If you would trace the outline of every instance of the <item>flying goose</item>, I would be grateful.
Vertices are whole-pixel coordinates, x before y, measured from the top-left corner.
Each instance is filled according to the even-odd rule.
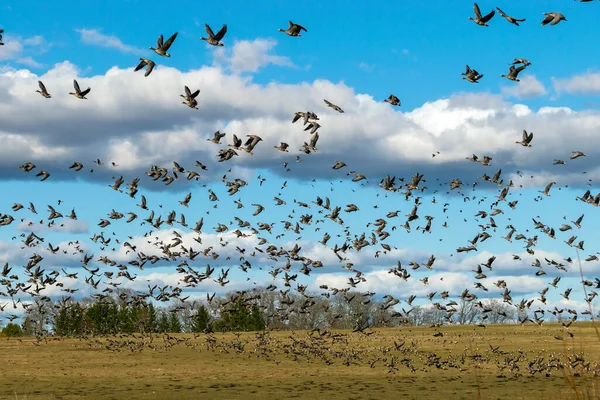
[[[287,150],[289,146],[287,143],[281,142],[279,146],[275,146],[273,147],[283,152],[290,152]]]
[[[213,138],[206,139],[216,144],[221,144],[220,140],[227,134],[225,133],[221,133],[220,130],[218,130],[214,133]]]
[[[163,38],[164,40],[162,33],[159,37],[157,41],[157,48],[151,47],[149,47],[149,49],[154,51],[155,52],[159,55],[167,57],[171,57],[171,55],[167,52],[170,47],[176,38],[178,34],[176,31],[166,42],[163,43]]]
[[[510,65],[522,64],[526,66],[532,65],[530,64],[532,63],[523,58],[516,58],[512,59],[514,60],[512,64]]]
[[[181,103],[184,104],[188,105],[188,107],[198,109],[197,106],[198,103],[195,99],[198,95],[200,93],[200,89],[198,89],[194,92],[192,93],[189,88],[190,87],[184,86],[185,94],[185,95],[180,94],[180,98],[181,97],[185,99],[185,101]]]
[[[233,144],[230,144],[229,147],[231,147],[237,150],[238,150],[241,148],[243,141],[242,143],[242,139],[238,138],[234,133],[233,138]]]
[[[475,18],[469,17],[468,19],[473,21],[477,24],[483,26],[490,26],[486,23],[495,15],[495,10],[492,10],[491,12],[484,16],[482,16],[479,6],[475,2],[474,4],[474,8]]]
[[[587,157],[585,156],[587,155],[580,151],[572,151],[572,157],[571,155],[570,159],[575,159],[579,157]]]
[[[527,66],[523,64],[522,66],[516,67],[513,65],[510,66],[508,75],[506,75],[502,74],[501,76],[513,81],[520,82],[520,81],[517,77],[519,73],[527,67]]]
[[[517,19],[508,15],[502,11],[499,7],[496,7],[496,8],[502,17],[503,17],[509,22],[517,26],[519,26],[519,22],[524,22],[527,20],[525,19]]]
[[[531,142],[533,138],[533,133],[529,133],[529,135],[526,130],[523,130],[522,136],[522,140],[521,141],[517,141],[514,143],[520,144],[525,147],[531,147]]]
[[[390,104],[394,106],[401,106],[401,104],[400,99],[396,96],[392,94],[391,93],[387,100],[386,98],[384,101],[384,102],[388,102]]]
[[[567,21],[567,20],[562,13],[556,12],[551,12],[549,13],[544,13],[542,14],[546,16],[544,19],[541,24],[541,26],[544,26],[550,23],[550,25],[554,25],[558,24],[561,20]]]
[[[253,150],[258,143],[263,139],[256,135],[247,135],[248,139],[245,144],[246,147],[241,149],[247,152],[252,156],[253,154]]]
[[[70,92],[69,95],[72,95],[80,99],[87,99],[85,96],[90,92],[91,88],[88,88],[82,92],[79,85],[77,81],[75,80],[73,81],[74,85],[75,92]]]
[[[51,98],[51,96],[48,92],[45,86],[42,82],[43,81],[38,81],[38,83],[40,90],[36,90],[37,93],[40,93],[43,97],[47,98]]]
[[[327,105],[329,107],[340,113],[344,113],[344,110],[342,109],[338,106],[332,103],[325,99],[324,100],[324,101]]]
[[[225,23],[219,32],[215,35],[212,30],[208,24],[205,24],[205,28],[208,35],[208,38],[201,37],[200,40],[204,40],[208,42],[210,44],[214,46],[224,46],[220,41],[222,40],[227,31],[227,26]]]
[[[288,30],[278,29],[279,32],[283,32],[290,36],[301,36],[300,32],[303,30],[307,32],[306,28],[298,24],[296,24],[291,21],[289,21],[289,26]]]
[[[466,71],[460,74],[464,76],[462,79],[467,80],[470,82],[474,83],[478,83],[478,80],[482,78],[484,75],[479,73],[476,70],[472,69],[467,65],[466,66]]]
[[[145,74],[145,77],[149,76],[156,64],[151,60],[149,59],[139,58],[140,62],[137,66],[134,71],[138,71],[146,66],[147,66]]]

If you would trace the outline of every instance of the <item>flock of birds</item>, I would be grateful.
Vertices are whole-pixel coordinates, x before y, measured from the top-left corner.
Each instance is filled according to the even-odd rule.
[[[309,313],[316,297],[342,293],[349,303],[366,280],[364,273],[350,261],[348,252],[357,253],[366,248],[374,249],[375,257],[392,254],[397,248],[387,241],[393,238],[393,231],[402,228],[411,233],[413,222],[419,220],[424,195],[462,190],[464,184],[459,178],[439,185],[440,189],[429,189],[423,174],[416,173],[409,179],[387,175],[377,185],[386,192],[384,197],[401,194],[411,205],[403,223],[393,223],[402,215],[396,208],[366,225],[373,230],[357,234],[343,221],[348,214],[360,211],[356,204],[333,204],[327,196],[318,196],[311,202],[296,197],[286,219],[279,223],[257,220],[262,212],[270,207],[266,202],[253,204],[252,222],[237,216],[220,222],[212,229],[219,235],[219,246],[226,248],[235,240],[250,243],[249,248],[236,245],[241,272],[267,267],[251,263],[252,258],[266,257],[277,265],[268,268],[274,282],[267,289],[279,292],[282,307],[277,311],[282,319],[290,316],[284,305],[291,305],[290,292],[295,281],[295,291],[304,299],[299,311]],[[124,220],[127,225],[139,219],[138,212],[113,210],[97,222],[101,230],[90,239],[101,247],[102,256],[90,255],[83,241],[74,240],[55,247],[34,230],[13,239],[21,241],[23,251],[45,246],[43,257],[38,249],[17,273],[7,262],[0,272],[0,298],[10,299],[10,303],[0,304],[0,314],[11,304],[15,310],[19,304],[28,312],[43,308],[53,300],[44,291],[56,286],[66,295],[56,303],[56,308],[69,303],[80,288],[72,289],[67,282],[80,282],[79,273],[89,274],[85,279],[92,297],[102,299],[112,296],[124,282],[137,280],[133,269],[143,270],[147,265],[176,263],[181,285],[192,291],[202,291],[202,281],[213,280],[223,287],[229,284],[229,268],[221,268],[219,276],[214,276],[215,267],[197,268],[202,256],[209,262],[219,262],[219,249],[211,246],[198,250],[203,244],[204,216],[190,226],[184,213],[173,210],[163,216],[161,206],[151,209],[145,195],[140,195],[139,210],[149,213],[140,224],[150,228],[138,244],[119,228],[108,229]],[[536,248],[539,233],[555,239],[558,232],[571,235],[564,243],[583,252],[585,243],[570,233],[582,226],[584,214],[556,228],[533,218],[534,235],[527,229],[518,229],[510,222],[506,227],[506,235],[501,238],[509,242],[520,241],[533,260],[534,275],[540,277],[547,274],[545,267],[551,268],[555,276],[536,298],[514,300],[507,282],[500,279],[494,283],[503,301],[520,311],[520,322],[542,325],[546,314],[560,316],[565,330],[581,316],[592,312],[565,308],[545,309],[547,291],[558,288],[562,273],[573,267],[572,257],[559,260],[536,257]],[[305,256],[298,242],[312,225],[314,232],[324,229],[326,219],[334,223],[319,243],[329,248],[337,258],[344,270],[352,274],[344,288],[321,286],[322,294],[314,294],[297,281],[300,275],[308,275],[324,266],[323,261]],[[478,251],[477,245],[489,239],[500,229],[494,218],[516,208],[518,200],[509,198],[513,182],[504,183],[500,169],[491,176],[484,174],[480,180],[498,185],[500,193],[489,204],[489,210],[480,210],[476,215],[480,229],[472,240],[456,249],[457,253]],[[457,312],[457,299],[472,303],[489,314],[485,299],[490,289],[482,283],[493,270],[496,257],[492,256],[484,263],[474,266],[474,286],[458,293],[432,291],[427,296],[433,308],[446,312],[449,324]],[[198,181],[209,167],[198,160],[192,167],[175,161],[168,167],[153,165],[145,173],[151,180],[170,185],[184,177],[189,181]],[[405,267],[399,260],[389,271],[390,277],[409,282],[412,273],[422,275],[420,282],[425,286],[430,284],[428,273],[434,270],[436,256],[432,255],[426,260],[413,260]],[[314,111],[297,111],[292,118],[292,123],[302,122],[304,131],[311,135],[298,151],[306,156],[317,151],[321,119]],[[242,151],[252,156],[263,139],[250,133],[245,141],[233,134],[231,143],[217,151],[218,162],[230,161]],[[165,301],[189,298],[180,286],[165,285],[158,291],[138,292],[131,301]],[[81,257],[81,272],[50,270],[41,266],[44,260],[60,253]],[[415,295],[403,300],[386,293],[384,306],[393,309],[392,317],[400,321],[408,321]],[[65,219],[78,220],[75,208],[68,214],[60,209],[59,205],[48,205],[48,216],[39,222],[51,228]],[[135,199],[139,192],[140,176],[127,183],[120,175],[109,188]],[[161,57],[172,57],[168,52],[178,36],[176,32],[165,41],[161,34],[153,51]],[[227,175],[221,178],[230,197],[251,184],[240,178],[229,179]],[[600,280],[582,279],[586,302],[591,305],[600,287]],[[221,46],[228,29],[225,24],[216,34],[206,25],[207,37],[200,38],[213,46]],[[513,61],[505,78],[519,82],[518,74],[530,65],[530,61],[520,58]],[[198,110],[197,97],[201,91],[184,86],[183,104]],[[51,173],[29,161],[19,167],[26,173],[34,172],[43,181],[50,178]],[[468,17],[478,25],[487,26],[496,11],[483,15],[474,3],[475,18]],[[546,13],[542,25],[554,25],[567,20],[560,12]],[[134,71],[146,68],[145,77],[152,73],[157,63],[147,58],[141,58]],[[292,37],[300,37],[304,27],[289,20],[289,28],[278,30]],[[600,206],[600,195],[588,191],[577,199],[595,206]],[[284,207],[288,203],[282,194],[287,185],[286,180],[272,200],[275,207]],[[514,142],[528,149],[533,145],[533,133],[523,130],[521,139]],[[483,75],[467,66],[462,78],[476,84]],[[19,203],[13,204],[12,213],[28,211],[37,216],[36,206],[31,201],[27,207]],[[424,215],[425,223],[415,229],[423,233],[432,233],[434,216]],[[481,158],[474,154],[466,159],[486,167],[492,166],[492,157],[485,155]],[[187,210],[199,189],[195,187],[178,203]],[[85,100],[91,89],[82,90],[75,79],[73,96]],[[0,227],[11,225],[18,217],[8,213],[0,215]],[[218,146],[227,134],[217,131],[207,140]],[[122,249],[132,257],[127,263],[110,256]],[[208,200],[218,209],[219,197],[212,189],[208,189]],[[497,9],[501,16],[517,26],[526,20],[514,18]],[[325,106],[338,113],[345,113],[341,107],[324,98]],[[276,241],[294,234],[293,244],[286,248]],[[392,93],[385,101],[393,106],[401,106],[400,99]],[[366,175],[351,170],[352,182],[367,180]],[[40,80],[38,93],[47,98],[53,97]],[[85,168],[83,162],[75,161],[69,168],[77,173]],[[337,171],[349,167],[345,162],[336,160],[331,168]],[[158,233],[176,226],[170,238],[160,238]],[[282,142],[274,148],[288,154],[289,144]],[[548,197],[555,182],[550,182],[540,194]],[[587,155],[577,149],[570,156],[571,161]],[[194,232],[193,243],[185,240],[182,231]],[[560,294],[567,301],[573,288],[568,287]],[[355,327],[357,332],[367,333],[369,324]],[[241,198],[235,201],[238,210],[245,207]],[[598,255],[590,255],[584,261],[598,261]],[[514,262],[524,264],[521,256],[514,254]],[[20,318],[16,313],[6,316],[10,321]],[[443,203],[442,216],[450,207],[450,203]],[[477,199],[463,193],[464,202]],[[137,248],[152,245],[153,252]],[[249,295],[252,291],[238,291],[237,295]],[[332,232],[337,225],[344,229],[339,233]],[[328,243],[335,237],[340,241],[332,246]],[[283,166],[288,172],[292,167],[287,161]],[[481,205],[489,198],[485,196],[477,201]],[[98,159],[94,166],[100,167],[105,164]],[[367,292],[363,296],[374,297],[377,293]],[[213,301],[214,295],[207,294],[207,301]],[[260,187],[266,179],[258,176]],[[553,164],[566,164],[557,158]],[[24,217],[21,222],[35,224]],[[399,306],[404,300],[408,309]],[[277,280],[286,288],[276,286]],[[112,162],[112,167],[118,170],[118,165]],[[439,356],[432,365],[440,363]],[[399,364],[397,359],[390,369]],[[484,327],[485,317],[479,323]],[[295,161],[302,162],[298,154]]]

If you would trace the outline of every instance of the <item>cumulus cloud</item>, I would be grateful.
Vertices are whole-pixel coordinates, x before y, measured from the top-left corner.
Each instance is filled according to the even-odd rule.
[[[296,164],[286,176],[299,178],[332,177],[340,175],[330,167],[335,160],[346,160],[350,168],[358,170],[374,182],[391,172],[411,175],[416,171],[444,179],[468,176],[475,180],[487,169],[464,159],[472,153],[491,156],[493,166],[502,167],[505,174],[526,170],[533,174],[556,173],[558,184],[565,183],[575,175],[594,167],[592,157],[576,159],[560,170],[552,165],[552,160],[569,158],[571,150],[590,148],[598,140],[596,132],[600,122],[600,112],[588,110],[578,111],[563,107],[545,107],[535,110],[525,105],[504,100],[501,95],[464,93],[428,102],[408,112],[394,108],[366,94],[358,93],[346,84],[320,80],[295,84],[255,84],[251,77],[228,73],[220,67],[206,67],[186,72],[160,65],[149,78],[137,75],[130,69],[112,68],[102,75],[84,77],[76,66],[65,60],[39,77],[27,70],[7,71],[0,75],[0,93],[8,101],[0,111],[0,137],[6,145],[0,149],[0,175],[11,176],[16,172],[15,164],[27,161],[38,162],[53,173],[53,179],[73,179],[76,175],[67,168],[76,159],[101,159],[119,164],[119,172],[140,175],[152,165],[170,165],[173,159],[188,167],[198,159],[209,166],[209,179],[234,166],[244,169],[264,168],[283,174],[282,163],[293,160],[303,142],[310,141],[310,134],[304,133],[301,123],[291,124],[291,118],[296,111],[311,110],[320,115],[321,133],[316,153],[302,157],[311,161]],[[216,154],[221,147],[206,140],[217,130],[228,133],[223,142],[231,143],[233,133],[244,139],[248,133],[258,133],[263,139],[251,157],[244,152],[227,163],[216,163]],[[185,85],[201,89],[198,111],[182,105],[179,97]],[[247,48],[241,45],[230,56],[235,65],[261,65],[260,51],[249,51],[251,62],[241,63]],[[77,78],[82,86],[93,88],[87,100],[83,101],[64,94],[70,92],[73,78]],[[532,150],[516,145],[523,129],[536,133]],[[40,77],[54,98],[45,99],[32,93]],[[341,106],[346,113],[340,114],[326,107],[323,97]],[[290,144],[290,153],[283,153],[272,148],[282,142]],[[95,174],[77,175],[88,178],[107,178],[100,167]],[[28,118],[32,104],[37,108],[36,118]]]
[[[526,75],[521,78],[519,82],[515,85],[508,86],[504,86],[501,90],[503,94],[515,97],[518,99],[530,99],[548,94],[545,87],[540,81],[536,79],[535,75]]]
[[[45,51],[50,45],[46,42],[42,36],[23,37],[6,34],[3,39],[4,45],[0,54],[0,61],[12,62],[34,68],[38,68],[43,66],[34,60],[33,56]]]
[[[80,34],[80,39],[84,44],[93,45],[106,48],[114,49],[124,53],[140,53],[144,51],[133,46],[125,44],[115,35],[107,35],[102,33],[96,29],[83,29],[76,29],[75,31]]]
[[[216,60],[220,60],[226,62],[230,70],[235,73],[248,72],[256,72],[260,69],[266,66],[271,65],[290,67],[295,67],[294,63],[287,57],[277,55],[272,52],[277,43],[274,39],[267,39],[259,38],[252,40],[246,40],[236,41],[231,49],[223,47],[215,50]]]
[[[596,72],[589,72],[582,74],[567,78],[552,78],[554,90],[558,93],[565,92],[569,94],[592,95],[600,93],[600,73]]]

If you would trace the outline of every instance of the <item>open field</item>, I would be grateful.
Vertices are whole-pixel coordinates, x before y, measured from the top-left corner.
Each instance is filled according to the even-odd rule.
[[[379,329],[368,335],[346,331],[322,332],[288,332],[199,335],[170,335],[77,339],[50,338],[37,344],[33,338],[0,339],[0,350],[4,361],[0,366],[0,399],[241,399],[260,398],[283,399],[297,398],[362,399],[422,398],[425,391],[428,399],[548,399],[597,398],[599,383],[595,371],[600,371],[600,342],[591,324],[581,323],[571,326],[572,339],[560,325],[528,326],[457,326],[434,328]]]

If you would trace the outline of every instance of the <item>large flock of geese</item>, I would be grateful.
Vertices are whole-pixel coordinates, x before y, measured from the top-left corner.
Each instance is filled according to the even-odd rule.
[[[81,254],[81,269],[90,275],[84,279],[95,292],[92,296],[99,299],[111,296],[123,282],[136,280],[134,268],[142,270],[146,265],[176,263],[181,285],[192,291],[203,291],[202,282],[211,278],[222,286],[227,286],[229,269],[222,268],[219,277],[213,277],[214,268],[208,265],[205,270],[194,267],[202,262],[196,257],[203,256],[209,262],[218,262],[219,252],[213,247],[197,250],[183,240],[181,230],[195,232],[195,246],[202,246],[204,216],[189,226],[184,214],[174,210],[163,216],[162,209],[150,209],[145,195],[140,195],[139,209],[150,213],[141,223],[152,229],[144,235],[144,242],[153,246],[158,254],[147,254],[132,243],[133,237],[123,238],[113,232],[114,240],[107,229],[123,218],[128,224],[138,219],[137,212],[113,210],[97,224],[103,231],[94,234],[92,239],[106,253],[99,257],[88,254],[78,239],[63,247],[53,246],[33,231],[22,235],[23,249],[34,249],[47,244],[46,257],[34,252],[20,272],[11,273],[12,267],[7,263],[0,271],[0,298],[9,299],[16,310],[18,304],[28,312],[52,300],[43,292],[54,285],[69,296],[58,303],[63,304],[79,290],[67,287],[62,278],[79,280],[77,273],[45,269],[41,264],[44,259],[60,252]],[[228,247],[230,237],[245,240],[256,235],[258,244],[249,249],[237,246],[242,271],[252,270],[251,258],[267,257],[279,265],[269,268],[275,282],[283,276],[284,290],[270,284],[269,290],[278,290],[285,300],[299,274],[307,275],[324,266],[323,261],[303,255],[299,244],[285,248],[268,237],[280,239],[289,231],[299,240],[303,230],[329,220],[344,227],[344,234],[325,233],[320,243],[336,255],[345,271],[353,274],[343,288],[320,286],[323,293],[316,295],[297,282],[296,291],[306,299],[302,310],[309,313],[315,296],[342,293],[349,297],[366,281],[365,274],[350,262],[346,253],[352,251],[358,252],[368,247],[377,248],[376,255],[392,253],[396,247],[386,241],[398,227],[410,232],[412,224],[418,219],[423,197],[419,194],[428,191],[423,174],[416,173],[409,179],[387,175],[377,185],[389,195],[400,194],[412,204],[403,224],[394,225],[394,219],[400,216],[398,209],[366,224],[373,227],[372,232],[353,233],[343,220],[345,214],[360,211],[356,204],[334,205],[326,195],[310,202],[293,199],[293,207],[306,210],[306,215],[291,209],[288,219],[281,222],[282,233],[277,235],[275,222],[251,222],[236,216],[230,221],[219,222],[212,230],[221,235],[220,246]],[[546,275],[545,267],[553,269],[554,278],[536,298],[514,301],[506,281],[500,280],[494,283],[502,300],[520,311],[520,323],[535,323],[541,325],[545,314],[565,314],[563,326],[566,331],[582,312],[572,309],[544,309],[548,289],[557,287],[563,273],[574,267],[572,257],[561,260],[537,258],[535,250],[539,237],[508,224],[504,241],[521,241],[533,259],[534,275],[538,277]],[[480,230],[472,240],[456,249],[457,253],[477,251],[477,245],[491,237],[500,228],[494,218],[509,211],[501,205],[515,210],[518,200],[509,199],[513,182],[504,183],[500,169],[490,176],[485,173],[480,179],[501,187],[488,211],[481,210],[475,217],[481,219]],[[489,289],[481,283],[493,269],[494,256],[474,267],[475,288],[465,288],[462,293],[432,292],[427,296],[434,308],[446,312],[449,324],[457,311],[455,298],[470,302],[488,313],[485,300]],[[183,166],[178,160],[168,167],[153,165],[145,173],[150,179],[170,185],[182,176],[188,181],[198,181],[208,166],[197,160],[194,166]],[[319,116],[313,111],[297,111],[292,118],[292,124],[299,122],[310,137],[298,151],[306,155],[316,152],[321,125]],[[217,152],[218,162],[230,161],[242,151],[252,156],[263,139],[256,134],[248,134],[245,141],[234,134],[230,143]],[[390,278],[408,281],[412,273],[433,272],[436,256],[432,255],[426,260],[416,260],[404,267],[400,261],[389,270]],[[555,239],[558,232],[568,234],[581,227],[585,215],[580,215],[556,229],[533,218],[534,230]],[[386,305],[394,307],[394,317],[407,321],[415,295],[402,300],[386,293]],[[133,198],[138,196],[140,177],[135,177],[128,183],[120,175],[110,187]],[[65,218],[77,220],[75,209],[69,214],[61,212],[58,206],[49,205],[45,224],[51,227]],[[158,56],[171,57],[170,51],[177,37],[175,32],[165,41],[162,33],[151,50]],[[222,46],[227,30],[226,24],[215,34],[209,25],[205,25],[207,36],[200,39],[213,46]],[[526,59],[515,57],[505,78],[519,82],[518,74],[532,64]],[[225,175],[222,180],[230,197],[250,184],[239,177],[231,180]],[[33,172],[43,181],[51,178],[51,172],[28,160],[19,168],[27,173]],[[590,305],[598,293],[594,289],[600,288],[600,280],[582,279],[586,302]],[[160,289],[161,300],[185,299],[183,288],[168,285]],[[185,86],[182,97],[186,106],[197,110],[199,90]],[[475,2],[473,22],[487,28],[495,13],[494,9],[484,16]],[[289,27],[278,31],[299,38],[308,29],[289,20]],[[560,12],[547,12],[541,25],[555,25],[567,19]],[[142,57],[134,71],[145,69],[145,77],[149,76],[157,65],[154,60]],[[514,142],[529,149],[533,146],[534,134],[523,129],[522,136]],[[578,200],[596,206],[600,206],[600,195],[587,190]],[[108,251],[125,249],[132,259],[125,263],[112,260]],[[484,76],[467,65],[462,78],[474,84]],[[92,88],[82,89],[74,79],[72,96],[85,100]],[[492,166],[492,157],[474,155],[465,158],[486,167]],[[418,231],[432,233],[434,216],[426,215]],[[32,201],[27,207],[17,202],[12,208],[13,214],[25,210],[39,214]],[[584,251],[584,242],[573,235],[564,242],[569,246]],[[177,225],[170,240],[159,239],[157,231]],[[10,225],[19,217],[0,213],[0,227]],[[526,20],[511,17],[498,8],[499,15],[517,27]],[[276,207],[288,204],[282,194],[286,181],[273,199]],[[218,146],[227,134],[217,131],[207,140]],[[39,81],[39,94],[48,99],[53,97],[43,82]],[[400,98],[393,94],[383,101],[393,106],[401,106]],[[343,108],[324,98],[325,107],[344,114]],[[258,217],[269,205],[255,203],[253,217]],[[189,208],[193,195],[191,191],[178,203],[185,208]],[[458,178],[448,183],[450,191],[462,188],[463,182]],[[136,295],[141,300],[156,299],[157,294],[152,291]],[[367,176],[351,170],[352,182],[367,180]],[[220,201],[215,191],[208,189],[208,200],[216,204]],[[70,168],[77,173],[84,168],[83,162],[75,160]],[[331,168],[337,171],[349,166],[336,159]],[[587,156],[581,150],[573,150],[570,160]],[[288,154],[289,144],[282,142],[274,148]],[[540,193],[548,197],[555,182],[550,182]],[[573,288],[565,288],[562,297],[568,300]],[[329,242],[335,236],[342,241],[330,247]],[[427,275],[419,279],[425,287],[429,284]],[[235,201],[238,209],[244,208],[241,198]],[[585,261],[598,261],[597,255],[590,255]],[[5,313],[8,305],[0,303],[0,313]],[[357,326],[357,331],[364,332],[370,326]],[[18,319],[18,314],[9,314],[8,320]],[[99,159],[93,163],[98,167],[105,164]],[[515,262],[523,263],[519,255],[514,255]],[[554,164],[566,164],[563,160],[555,159]],[[309,213],[315,205],[318,210],[316,214]],[[287,161],[283,166],[289,171],[291,167]],[[373,297],[377,293],[367,292],[365,296]],[[443,213],[451,206],[445,202]],[[403,300],[409,308],[400,307]],[[207,294],[208,302],[215,297]],[[260,186],[265,181],[259,176]],[[303,161],[298,154],[296,162]]]

